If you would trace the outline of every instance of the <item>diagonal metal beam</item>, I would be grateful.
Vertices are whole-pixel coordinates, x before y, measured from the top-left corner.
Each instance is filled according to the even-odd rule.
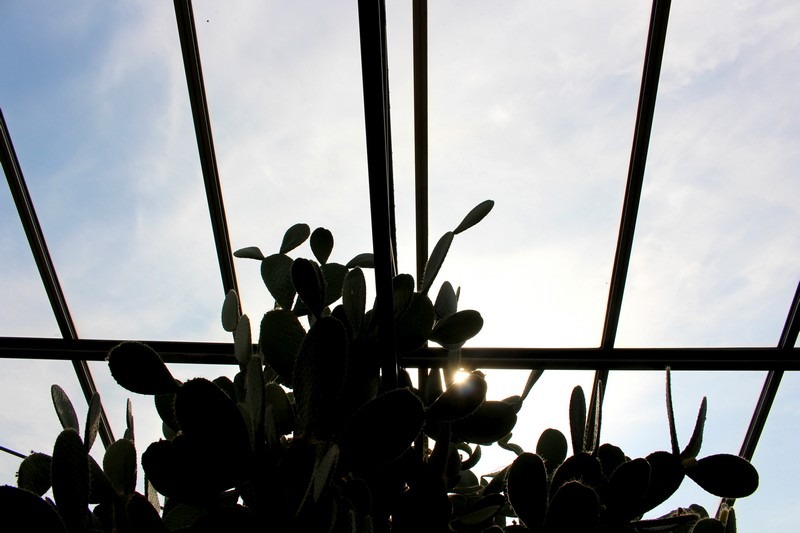
[[[740,452],[741,456],[748,460],[752,459],[759,439],[764,427],[783,375],[783,370],[774,370],[769,372],[764,385]],[[778,348],[790,358],[800,331],[800,283],[798,283],[787,318],[778,344]]]
[[[196,31],[191,0],[174,0],[174,4],[181,47],[201,166],[220,271],[225,294],[232,289],[238,291],[238,287],[223,200],[207,102]]]
[[[671,2],[667,0],[654,0],[652,7],[633,140],[619,233],[618,237],[601,342],[601,348],[610,349],[614,347],[632,249],[634,233],[639,206],[652,127]],[[590,420],[594,418],[594,412],[601,406],[604,393],[607,387],[608,370],[598,370],[595,376],[589,411]],[[596,405],[598,386],[602,383],[600,394],[600,405]]]
[[[393,280],[395,273],[396,257],[392,235],[393,220],[391,154],[389,130],[389,102],[385,24],[385,4],[383,0],[359,0],[358,5],[362,76],[372,232],[375,267],[376,299],[376,316],[378,321],[382,376],[384,388],[392,389],[397,387],[398,373],[397,357],[394,347],[393,296]]]
[[[78,335],[53,263],[20,166],[16,155],[2,110],[0,110],[0,158],[22,224],[62,337],[68,340],[76,340]],[[72,362],[79,384],[88,404],[97,390],[91,372],[86,361],[75,358]],[[99,431],[103,443],[106,448],[114,441],[113,434],[102,404]]]
[[[777,394],[784,373],[783,369],[769,371],[766,378],[742,445],[739,455],[749,461],[752,460],[758,443],[765,427],[767,419]],[[800,331],[800,283],[798,283],[787,318],[784,325],[778,345],[778,349],[788,358],[792,358],[792,353]],[[736,500],[724,498],[723,503],[732,506]]]

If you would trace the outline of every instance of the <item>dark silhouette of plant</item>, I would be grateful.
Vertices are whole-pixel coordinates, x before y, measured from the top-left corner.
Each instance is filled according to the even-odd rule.
[[[456,446],[469,447],[462,442],[491,443],[512,431],[520,404],[485,401],[486,383],[478,373],[445,389],[438,371],[433,371],[425,392],[412,389],[408,374],[401,374],[402,389],[382,390],[377,326],[373,310],[366,310],[366,286],[362,269],[371,266],[371,256],[363,253],[345,265],[328,261],[334,241],[329,230],[297,224],[287,230],[278,253],[266,256],[254,246],[237,251],[236,256],[260,261],[263,281],[277,303],[261,320],[258,348],[253,350],[249,317],[240,314],[235,292],[227,296],[222,313],[223,328],[232,332],[240,370],[233,381],[195,379],[181,384],[172,378],[156,353],[141,344],[125,343],[108,354],[111,372],[121,385],[134,392],[155,395],[168,439],[152,444],[142,456],[143,469],[155,488],[166,497],[164,521],[172,525],[236,524],[244,530],[270,528],[277,531],[408,531],[422,527],[431,531],[447,531],[452,514],[447,492],[457,484],[463,468]],[[483,318],[474,310],[457,311],[458,294],[446,283],[434,303],[426,296],[455,236],[479,222],[493,208],[490,200],[475,207],[455,230],[446,234],[432,252],[419,293],[410,275],[398,275],[394,281],[395,349],[400,353],[412,351],[432,340],[448,348],[456,365],[462,344],[481,330]],[[286,255],[309,238],[315,261]],[[437,442],[431,451],[424,448],[423,430]],[[307,318],[308,330],[300,321]]]
[[[63,427],[51,456],[33,453],[21,463],[18,487],[0,488],[0,508],[10,517],[24,517],[35,531],[186,531],[371,532],[615,531],[736,531],[733,510],[716,521],[693,507],[656,520],[641,520],[643,514],[668,498],[687,475],[714,495],[744,497],[756,489],[758,478],[751,464],[734,456],[720,455],[698,459],[706,408],[704,399],[694,433],[684,451],[678,449],[668,376],[667,395],[672,450],[629,461],[618,447],[599,443],[601,415],[587,421],[585,397],[576,387],[569,407],[573,455],[567,459],[567,440],[557,429],[543,432],[534,455],[509,441],[520,408],[543,371],[533,370],[521,394],[498,401],[486,400],[487,382],[477,369],[460,382],[453,378],[461,365],[461,346],[483,328],[482,316],[475,310],[458,310],[459,291],[445,281],[434,302],[427,296],[456,235],[479,223],[494,206],[490,200],[476,206],[454,230],[446,233],[433,248],[418,291],[411,276],[402,274],[394,279],[395,350],[402,355],[434,341],[448,350],[446,369],[431,369],[416,389],[404,369],[400,374],[400,388],[385,389],[380,379],[381,354],[375,312],[366,308],[366,284],[362,269],[372,267],[372,254],[361,254],[346,264],[329,262],[334,242],[329,230],[297,224],[288,229],[277,253],[265,256],[257,247],[240,249],[235,256],[260,261],[262,278],[276,305],[261,318],[258,345],[253,345],[250,319],[241,313],[236,293],[227,294],[221,314],[223,328],[232,333],[239,370],[234,378],[176,380],[158,354],[143,343],[125,342],[110,350],[109,369],[119,384],[135,393],[151,395],[163,424],[164,439],[151,444],[141,456],[147,497],[136,491],[136,452],[133,441],[133,420],[129,403],[126,436],[107,449],[101,468],[89,454],[99,423],[99,396],[92,399],[83,439],[71,404],[59,387],[53,386],[53,400]],[[481,447],[495,443],[519,456],[504,470],[479,478],[472,470],[481,458]],[[294,258],[287,255],[308,240],[314,259]],[[506,525],[507,517],[516,517],[523,523]],[[55,502],[42,498],[51,487]],[[164,496],[163,509],[155,492]]]
[[[539,440],[535,453],[520,453],[504,474],[506,482],[505,490],[513,511],[523,525],[515,526],[513,531],[529,530],[539,532],[585,531],[608,532],[704,532],[709,531],[732,532],[736,530],[734,510],[725,508],[718,518],[709,518],[707,513],[700,505],[678,510],[658,519],[643,520],[642,516],[665,501],[676,491],[687,476],[708,492],[724,498],[740,498],[751,494],[758,488],[758,475],[754,467],[742,457],[725,454],[714,455],[698,459],[707,411],[707,400],[703,399],[692,436],[683,451],[679,448],[672,405],[670,373],[667,369],[666,397],[672,452],[657,451],[644,458],[630,459],[616,446],[609,444],[599,445],[601,417],[599,410],[595,420],[587,420],[585,398],[581,387],[574,388],[569,410],[573,455],[567,459],[567,441],[563,434],[553,429],[546,430]]]
[[[366,286],[362,269],[371,267],[371,254],[361,254],[345,265],[328,261],[334,244],[330,231],[298,224],[287,230],[278,253],[265,257],[256,247],[239,250],[236,256],[260,260],[263,281],[277,303],[261,320],[258,346],[253,347],[249,317],[240,314],[236,293],[227,294],[222,311],[223,328],[233,333],[235,355],[241,369],[234,378],[175,380],[157,353],[142,343],[126,342],[109,351],[109,369],[120,385],[135,393],[152,395],[163,425],[165,439],[150,445],[141,457],[147,483],[165,497],[161,518],[153,505],[134,491],[136,466],[132,435],[108,449],[108,469],[92,468],[88,451],[96,431],[96,409],[91,409],[85,446],[76,432],[75,412],[61,400],[55,402],[65,428],[47,465],[37,454],[23,461],[19,488],[8,488],[6,502],[34,498],[42,514],[67,531],[158,531],[138,518],[144,500],[147,520],[154,517],[160,530],[301,531],[447,531],[454,516],[448,494],[480,457],[479,444],[490,444],[512,431],[522,399],[516,396],[511,403],[485,400],[487,385],[478,372],[458,384],[451,379],[459,363],[461,345],[481,330],[483,321],[478,311],[457,309],[458,292],[445,282],[434,304],[427,295],[455,236],[480,222],[494,206],[488,200],[475,207],[454,230],[446,233],[433,250],[419,292],[411,276],[401,274],[394,279],[395,350],[408,353],[431,341],[448,348],[450,367],[444,380],[439,370],[431,371],[424,391],[413,389],[407,372],[400,373],[401,388],[385,391],[381,385],[377,327],[373,310],[366,310]],[[286,255],[309,238],[315,261]],[[40,498],[51,485],[43,480],[52,479],[55,508]],[[36,483],[29,482],[31,465],[38,466]],[[102,499],[94,488],[97,483],[105,488]],[[463,464],[458,449],[469,452]]]
[[[51,387],[51,396],[63,430],[55,441],[52,454],[32,453],[22,461],[18,473],[18,487],[0,486],[0,509],[11,531],[81,532],[86,531],[141,531],[168,532],[157,510],[158,500],[155,491],[149,491],[147,497],[136,491],[137,475],[137,458],[133,436],[133,418],[129,401],[127,409],[127,426],[124,437],[107,448],[100,466],[89,453],[96,438],[100,420],[100,397],[96,393],[91,400],[84,430],[81,437],[77,414],[68,396],[57,384]],[[44,496],[52,490],[53,499]]]

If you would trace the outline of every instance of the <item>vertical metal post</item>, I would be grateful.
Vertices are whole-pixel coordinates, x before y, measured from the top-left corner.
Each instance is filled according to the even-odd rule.
[[[425,267],[428,257],[428,96],[427,17],[427,0],[413,0],[413,76],[414,98],[415,200],[416,244],[416,272],[418,288],[422,282]]]
[[[387,190],[388,207],[390,238],[392,254],[392,271],[395,275],[398,270],[396,224],[394,186],[391,119],[390,86],[388,72],[388,55],[385,0],[381,0],[379,4],[380,14],[380,35],[382,46],[382,72],[383,84],[385,136],[386,172],[388,185]]]
[[[429,215],[428,198],[428,97],[427,0],[413,0],[412,9],[413,71],[415,186],[415,218],[416,270],[417,290],[421,288],[424,272],[428,257],[428,219]],[[427,387],[429,369],[420,367],[417,372],[420,391],[425,391]],[[421,458],[427,445],[427,439],[423,432],[418,438],[416,447]]]
[[[393,281],[396,261],[392,235],[391,151],[388,127],[388,97],[385,32],[385,5],[383,0],[359,0],[358,4],[364,105],[373,247],[375,264],[376,302],[376,315],[378,322],[383,386],[387,389],[396,388],[398,383],[398,367],[395,349],[393,307]]]

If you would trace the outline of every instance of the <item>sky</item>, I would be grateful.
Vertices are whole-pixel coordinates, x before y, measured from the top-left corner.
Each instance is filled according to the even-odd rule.
[[[457,237],[440,278],[462,287],[461,307],[479,309],[486,325],[470,346],[586,347],[599,345],[630,154],[650,6],[645,2],[459,1],[429,3],[430,243],[455,226],[472,206],[490,197],[496,208],[480,225]],[[223,295],[205,200],[173,9],[169,2],[28,2],[0,1],[0,103],[80,337],[87,338],[227,341],[218,319]],[[775,346],[800,275],[800,147],[799,6],[792,1],[715,1],[673,3],[640,209],[616,346]],[[343,262],[371,247],[356,2],[194,2],[195,18],[232,246],[276,251],[285,229],[297,222],[330,228],[336,239],[332,260]],[[754,496],[736,502],[741,530],[786,529],[800,509],[796,483],[800,468],[790,455],[800,413],[800,380],[787,373],[754,460],[763,484]],[[0,375],[0,445],[23,451],[50,449],[59,427],[48,396],[51,383],[61,384],[81,411],[86,409],[70,363],[5,360]],[[414,272],[413,121],[410,2],[387,2],[393,150],[400,270]],[[709,412],[703,453],[737,453],[765,376],[761,372],[674,373],[679,438],[689,437],[702,396],[709,396]],[[0,336],[58,337],[58,331],[8,191],[0,187]],[[602,439],[619,445],[632,457],[669,447],[661,372],[615,372],[610,376]],[[547,426],[567,430],[567,404],[573,385],[591,388],[592,372],[551,372],[534,389],[511,440],[530,450]],[[256,320],[271,304],[254,261],[236,261],[244,311]],[[127,393],[113,383],[104,364],[91,365],[115,433],[122,434]],[[157,416],[147,398],[133,397],[140,451],[159,435]],[[523,387],[524,374],[489,370],[489,393],[502,397]],[[714,510],[718,502],[686,484],[669,504],[685,506],[696,501]],[[0,455],[0,483],[13,483],[18,460]],[[175,366],[176,376],[215,375],[232,369]],[[514,457],[502,450],[483,461],[510,462]]]

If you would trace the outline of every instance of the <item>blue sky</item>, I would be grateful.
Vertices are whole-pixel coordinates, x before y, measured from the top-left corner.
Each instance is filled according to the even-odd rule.
[[[481,310],[487,325],[472,346],[593,346],[599,343],[623,195],[649,14],[647,2],[450,2],[431,2],[429,19],[431,243],[485,197],[497,201],[490,218],[457,240],[440,277],[462,286],[462,306]],[[0,4],[0,102],[80,335],[86,338],[227,340],[218,319],[222,293],[202,185],[172,6],[163,2],[81,2],[69,5],[9,0]],[[776,344],[800,273],[800,147],[800,66],[798,62],[800,7],[791,1],[674,3],[672,6],[652,140],[617,346],[771,346]],[[197,0],[194,10],[233,248],[254,245],[276,250],[284,230],[297,221],[330,228],[338,241],[332,258],[343,262],[370,247],[356,3],[242,1],[229,6]],[[800,409],[800,383],[788,374],[754,461],[763,478],[758,494],[737,503],[743,530],[784,528],[797,513],[796,462],[788,459]],[[59,426],[48,401],[50,383],[59,383],[83,406],[70,364],[3,361],[0,444],[25,451],[50,448]],[[395,178],[401,270],[413,272],[413,146],[410,3],[388,3]],[[680,435],[687,439],[703,394],[710,398],[705,451],[737,453],[764,377],[762,373],[677,374],[675,380]],[[59,335],[7,190],[0,193],[0,335],[55,336]],[[668,446],[661,373],[612,373],[604,436],[635,456]],[[590,387],[591,373],[549,372],[534,391],[513,439],[530,450],[545,427],[566,428],[566,405],[574,384]],[[245,311],[257,318],[271,305],[254,262],[236,263]],[[112,383],[103,365],[91,365],[116,431],[121,433],[126,394]],[[146,400],[134,397],[140,446],[158,437],[154,412]],[[490,392],[521,386],[522,377],[490,372]],[[689,490],[671,503],[684,506],[696,500],[714,509],[716,501]],[[0,482],[13,482],[15,459],[0,456]],[[176,374],[217,373],[222,369],[180,368]]]

